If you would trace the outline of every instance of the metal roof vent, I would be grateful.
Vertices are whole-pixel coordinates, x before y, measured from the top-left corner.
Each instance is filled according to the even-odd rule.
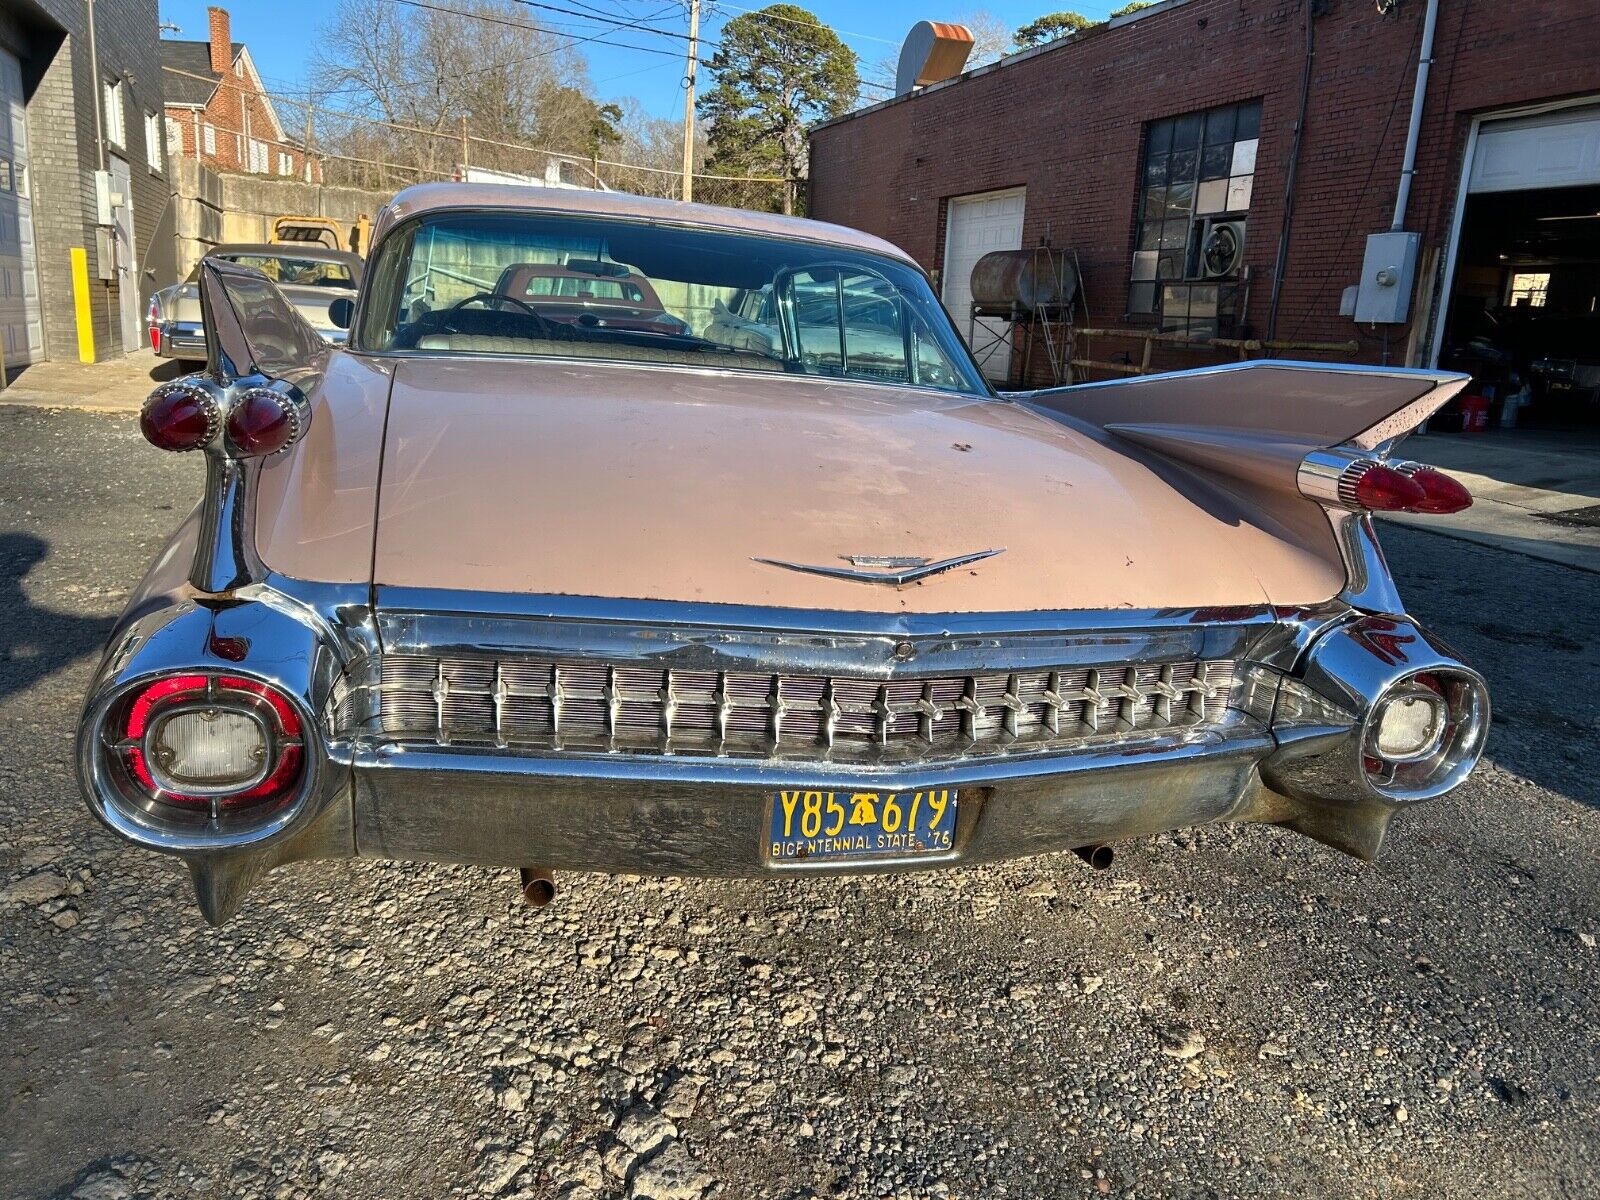
[[[947,23],[920,21],[909,32],[903,44],[898,63],[896,79],[896,95],[906,95],[918,88],[949,79],[961,73],[974,44],[973,34],[965,26]]]

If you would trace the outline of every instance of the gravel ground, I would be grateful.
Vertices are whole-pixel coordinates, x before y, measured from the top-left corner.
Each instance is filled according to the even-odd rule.
[[[69,766],[69,743],[93,655],[122,596],[198,491],[200,463],[143,449],[130,418],[0,407],[0,924],[0,1195],[13,1198],[514,1196],[526,1198],[1073,1197],[1592,1197],[1600,1193],[1600,733],[1600,577],[1406,529],[1386,536],[1414,610],[1486,672],[1497,702],[1491,760],[1457,793],[1397,822],[1380,864],[1369,868],[1273,828],[1212,828],[1125,845],[1111,871],[1092,874],[1069,855],[941,874],[791,884],[571,876],[545,911],[520,906],[512,873],[408,864],[308,864],[275,873],[222,930],[204,927],[175,864],[116,843],[83,810]]]

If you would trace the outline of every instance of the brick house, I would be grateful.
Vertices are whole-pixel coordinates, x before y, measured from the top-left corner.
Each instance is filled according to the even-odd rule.
[[[172,280],[174,243],[162,125],[163,97],[156,0],[33,0],[26,4],[0,4],[0,344],[8,371],[41,359],[103,359],[135,350],[143,344],[145,307],[152,291]]]
[[[231,40],[230,17],[225,8],[208,8],[209,28],[207,41],[164,39],[160,42],[166,95],[166,130],[170,152],[216,170],[307,179],[303,139],[287,131],[255,68],[246,45]],[[320,182],[320,165],[313,161],[311,182]]]
[[[1437,0],[1431,75],[1424,94],[1410,200],[1396,227],[1417,234],[1416,267],[1397,322],[1356,321],[1342,313],[1348,286],[1362,283],[1368,236],[1392,229],[1430,0],[1165,0],[1144,10],[818,126],[811,137],[810,214],[883,235],[906,249],[934,274],[960,328],[968,332],[971,264],[984,249],[1052,246],[1075,252],[1084,281],[1078,324],[1204,337],[1264,337],[1296,342],[1357,343],[1352,350],[1279,354],[1413,365],[1473,365],[1455,353],[1486,329],[1510,350],[1524,375],[1552,356],[1573,361],[1600,410],[1600,25],[1594,0],[1499,4]],[[1219,353],[1161,343],[1152,366],[1191,366],[1218,359]],[[1139,362],[1141,342],[1095,338],[1091,357]],[[1297,140],[1302,91],[1308,116]]]

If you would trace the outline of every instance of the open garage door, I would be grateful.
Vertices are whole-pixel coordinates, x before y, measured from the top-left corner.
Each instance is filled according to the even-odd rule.
[[[28,150],[22,77],[17,58],[0,50],[0,338],[3,342],[4,364],[8,371],[43,357],[42,317],[34,245],[31,197],[29,187]]]
[[[1491,404],[1492,421],[1562,427],[1600,425],[1600,104],[1481,124],[1469,167],[1439,357],[1439,365],[1471,372]]]

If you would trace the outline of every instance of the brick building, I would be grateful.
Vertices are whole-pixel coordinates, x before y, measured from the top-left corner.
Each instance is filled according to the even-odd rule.
[[[812,131],[810,214],[879,233],[903,246],[936,275],[947,305],[967,332],[972,264],[984,249],[1035,247],[1043,240],[1076,253],[1083,279],[1078,325],[1358,345],[1323,356],[1412,365],[1459,364],[1513,388],[1530,375],[1537,399],[1595,413],[1600,376],[1600,11],[1594,0],[1438,1],[1431,68],[1421,115],[1414,180],[1400,228],[1419,234],[1413,287],[1401,262],[1402,320],[1378,323],[1340,314],[1347,287],[1361,282],[1368,235],[1391,229],[1430,3],[1425,0],[1166,0],[1133,15],[851,114]],[[1163,344],[1154,365],[1199,365],[1218,353]],[[1140,342],[1096,337],[1092,357],[1138,359]],[[1474,357],[1474,338],[1488,338],[1510,363]],[[1307,119],[1296,144],[1303,88]],[[990,373],[1007,374],[1003,349]],[[1291,162],[1298,166],[1288,205]]]
[[[152,290],[171,281],[173,243],[161,118],[163,99],[156,0],[98,0],[92,7],[77,0],[7,0],[0,4],[0,340],[8,370],[45,358],[107,358],[142,345],[144,309]]]
[[[244,44],[231,41],[230,16],[224,8],[210,7],[207,41],[164,39],[161,44],[166,100],[167,139],[172,155],[198,160],[203,166],[220,171],[291,177],[320,183],[320,165],[313,162],[313,178],[307,178],[303,139],[286,130]]]

